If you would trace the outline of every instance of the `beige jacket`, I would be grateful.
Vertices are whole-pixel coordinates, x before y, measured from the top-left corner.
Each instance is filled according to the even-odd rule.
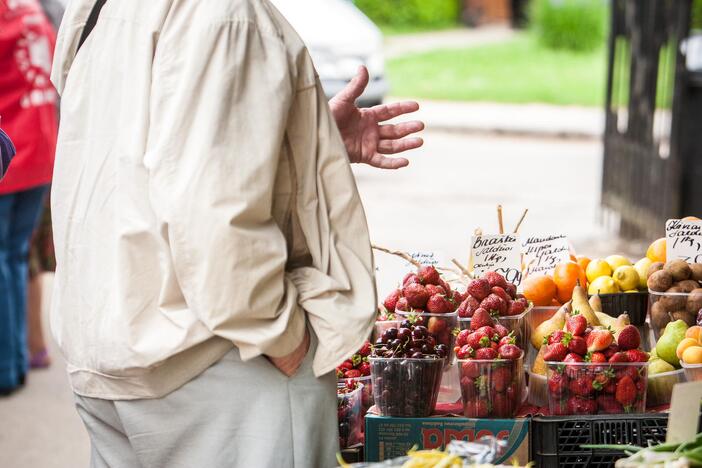
[[[52,330],[66,358],[73,388],[80,395],[110,399],[157,398],[183,385],[237,345],[245,361],[261,355],[282,356],[292,351],[300,342],[307,320],[320,339],[313,366],[317,375],[325,374],[360,347],[372,327],[376,296],[371,252],[365,217],[343,145],[306,48],[292,28],[267,0],[108,0],[95,29],[76,55],[77,43],[94,0],[72,0],[60,28],[52,79],[62,97],[60,129],[52,194],[57,269],[51,319]]]

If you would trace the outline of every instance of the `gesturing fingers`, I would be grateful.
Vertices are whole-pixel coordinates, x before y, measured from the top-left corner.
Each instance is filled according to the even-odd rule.
[[[419,121],[412,121],[408,122],[405,122],[393,125],[383,125],[379,127],[379,135],[381,139],[399,139],[420,131],[424,130],[424,123]]]
[[[338,100],[350,103],[354,103],[356,99],[362,95],[369,81],[369,76],[368,71],[365,66],[360,66],[355,77],[332,99],[338,99]]]
[[[419,103],[412,101],[404,101],[388,104],[383,104],[372,107],[370,110],[376,118],[378,122],[380,122],[388,120],[404,114],[415,112],[419,109]]]
[[[378,152],[384,154],[394,154],[417,148],[423,145],[423,139],[418,137],[414,137],[410,138],[406,138],[391,140],[385,139],[378,142]]]
[[[410,162],[404,158],[390,158],[376,152],[366,163],[376,168],[387,169],[398,169],[407,166]]]

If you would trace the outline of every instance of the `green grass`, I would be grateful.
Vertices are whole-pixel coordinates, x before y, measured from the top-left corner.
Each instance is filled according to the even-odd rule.
[[[447,23],[442,25],[427,26],[415,25],[390,25],[378,24],[378,26],[385,37],[408,34],[441,31],[453,29],[464,28],[464,26],[457,23]]]
[[[606,49],[604,44],[595,51],[586,53],[547,49],[528,33],[522,33],[516,38],[507,42],[464,49],[449,49],[404,56],[389,60],[387,65],[392,94],[397,96],[458,101],[488,101],[506,103],[530,103],[535,102],[562,105],[600,106],[604,104],[606,81]]]

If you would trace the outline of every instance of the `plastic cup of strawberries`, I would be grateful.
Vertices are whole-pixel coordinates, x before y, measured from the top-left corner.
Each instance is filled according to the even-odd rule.
[[[339,443],[341,448],[348,448],[363,442],[363,420],[362,397],[364,385],[355,381],[351,380],[347,382],[339,382],[337,388],[337,413],[339,429]]]
[[[464,414],[467,418],[513,418],[521,405],[525,387],[522,352],[517,359],[463,359],[457,360]]]
[[[373,400],[372,385],[370,370],[369,356],[372,348],[370,342],[366,341],[360,349],[336,368],[337,379],[339,383],[351,384],[356,382],[363,384],[362,401],[362,409],[364,414],[374,404]]]

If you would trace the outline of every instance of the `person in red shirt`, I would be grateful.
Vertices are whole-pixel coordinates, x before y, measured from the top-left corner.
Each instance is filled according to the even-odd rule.
[[[55,44],[55,32],[37,0],[0,0],[0,105],[3,129],[14,143],[17,152],[0,184],[0,394],[8,394],[22,384],[28,369],[26,334],[26,307],[29,242],[42,208],[48,185],[51,181],[57,132],[56,93],[49,80],[53,49]]]

